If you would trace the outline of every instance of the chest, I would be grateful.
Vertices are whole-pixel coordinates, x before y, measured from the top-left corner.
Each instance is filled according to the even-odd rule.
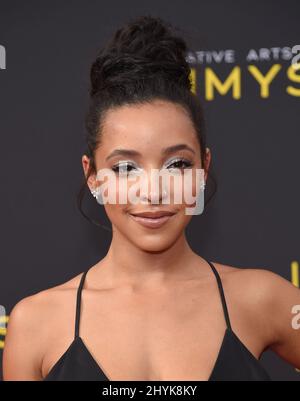
[[[207,380],[212,372],[219,354],[226,328],[221,303],[212,296],[209,303],[201,296],[192,292],[188,296],[180,291],[175,295],[157,293],[141,296],[105,297],[96,297],[92,294],[86,294],[81,306],[80,325],[80,335],[83,340],[87,351],[110,380]],[[66,349],[69,340],[65,340],[72,326],[72,320],[70,315],[69,324],[63,324],[65,334],[50,350],[45,359],[44,371],[48,372]]]

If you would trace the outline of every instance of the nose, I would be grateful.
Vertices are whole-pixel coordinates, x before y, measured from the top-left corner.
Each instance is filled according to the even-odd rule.
[[[168,193],[165,184],[163,187],[162,178],[163,177],[159,177],[159,174],[152,170],[142,178],[140,196],[141,202],[159,204],[165,199]]]

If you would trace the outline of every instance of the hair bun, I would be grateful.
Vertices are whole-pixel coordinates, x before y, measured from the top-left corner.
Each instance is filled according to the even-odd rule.
[[[112,38],[100,52],[92,65],[90,74],[91,84],[90,95],[92,96],[103,89],[119,86],[129,81],[135,81],[143,79],[155,79],[158,75],[167,80],[183,86],[190,90],[192,85],[189,78],[190,72],[190,67],[186,60],[187,45],[183,39],[172,32],[172,24],[163,21],[160,17],[142,16],[132,20],[127,24],[117,30]]]

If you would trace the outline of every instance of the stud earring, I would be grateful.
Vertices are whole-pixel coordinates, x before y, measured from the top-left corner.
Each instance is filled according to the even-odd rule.
[[[94,196],[96,200],[99,204],[103,204],[102,199],[102,197],[100,187],[96,187],[98,188],[93,188],[90,190],[92,195]]]
[[[200,190],[203,191],[205,190],[205,185],[206,185],[205,181],[202,181],[200,185]]]
[[[91,191],[92,195],[96,198],[98,193],[97,189],[92,188],[90,191]]]

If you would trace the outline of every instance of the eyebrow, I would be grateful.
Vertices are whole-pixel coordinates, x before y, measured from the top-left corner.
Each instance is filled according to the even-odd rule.
[[[131,149],[115,149],[114,151],[109,154],[106,158],[106,161],[115,156],[121,155],[130,157],[131,156],[143,156],[138,151]],[[163,155],[167,155],[180,150],[187,150],[195,154],[195,150],[189,146],[183,143],[182,144],[178,144],[164,148],[162,149],[162,153]]]

